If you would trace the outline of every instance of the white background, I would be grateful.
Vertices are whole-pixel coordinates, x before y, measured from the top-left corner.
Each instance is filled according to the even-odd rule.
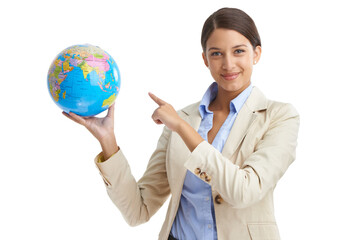
[[[74,1],[34,1],[2,1],[0,5],[0,71],[1,136],[0,199],[0,239],[156,239],[163,223],[168,202],[149,222],[135,228],[129,227],[108,197],[102,180],[93,162],[93,158],[101,150],[98,142],[82,127],[65,118],[51,99],[47,89],[46,78],[50,63],[61,50],[73,44],[89,43],[99,46],[109,52],[117,62],[121,73],[122,85],[116,104],[116,133],[118,142],[128,159],[136,180],[140,178],[155,147],[162,128],[153,123],[150,116],[156,107],[146,93],[151,91],[170,103],[177,109],[199,100],[213,79],[201,59],[200,33],[204,21],[213,11],[225,6],[241,8],[254,19],[262,39],[263,53],[260,62],[255,66],[252,78],[253,85],[258,86],[268,98],[293,104],[300,113],[301,121],[296,160],[280,181],[275,191],[275,212],[282,239],[360,239],[359,226],[360,207],[359,180],[359,92],[359,8],[354,1],[210,1]]]

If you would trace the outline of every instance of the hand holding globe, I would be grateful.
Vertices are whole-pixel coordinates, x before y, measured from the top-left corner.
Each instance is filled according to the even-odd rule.
[[[82,117],[78,115],[71,112],[69,113],[63,112],[63,116],[64,115],[75,122],[86,127],[89,131],[99,142],[103,150],[103,155],[106,160],[118,150],[118,146],[116,140],[114,130],[114,113],[115,103],[109,107],[107,115],[103,118],[91,117]]]
[[[48,89],[51,97],[56,104],[64,111],[63,114],[72,120],[86,127],[100,143],[104,151],[104,157],[110,156],[118,149],[114,134],[114,108],[113,104],[119,92],[120,86],[120,73],[117,65],[113,58],[106,52],[97,46],[87,44],[85,45],[76,45],[66,48],[57,55],[50,66],[48,73],[47,80]],[[109,108],[107,115],[103,118],[91,117],[104,111]]]

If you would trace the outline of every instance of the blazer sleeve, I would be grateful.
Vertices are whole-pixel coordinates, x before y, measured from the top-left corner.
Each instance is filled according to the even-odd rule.
[[[234,164],[211,145],[205,141],[199,144],[191,154],[189,158],[184,165],[189,171],[197,173],[203,172],[210,176],[211,181],[205,181],[215,189],[227,203],[237,208],[244,208],[252,205],[263,199],[270,189],[274,188],[278,181],[283,175],[289,166],[295,159],[295,154],[299,125],[299,116],[296,110],[289,104],[284,104],[271,118],[269,126],[263,137],[257,144],[254,151],[245,161],[241,168]],[[200,178],[200,173],[196,175]]]
[[[153,216],[166,200],[170,194],[170,190],[167,178],[165,162],[166,158],[166,152],[169,136],[171,132],[168,128],[164,127],[163,132],[158,141],[157,147],[150,159],[146,170],[141,179],[137,183],[132,174],[127,160],[121,150],[120,150],[110,158],[103,162],[98,162],[98,160],[102,154],[101,152],[95,159],[95,163],[98,168],[106,186],[107,192],[113,202],[121,212],[128,225],[135,226],[148,221]]]

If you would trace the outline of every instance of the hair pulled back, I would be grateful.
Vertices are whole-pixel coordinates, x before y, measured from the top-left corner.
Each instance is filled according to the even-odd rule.
[[[223,28],[237,31],[249,40],[255,50],[256,46],[261,46],[261,42],[260,37],[255,24],[251,17],[241,10],[236,8],[221,8],[208,17],[203,26],[201,37],[201,43],[204,53],[206,53],[206,44],[208,39],[213,31],[218,28]]]

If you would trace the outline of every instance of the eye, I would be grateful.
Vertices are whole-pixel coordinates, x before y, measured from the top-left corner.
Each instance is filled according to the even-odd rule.
[[[241,49],[236,49],[235,52],[236,54],[240,54],[246,51],[243,50]]]
[[[213,52],[212,51],[211,56],[220,56],[222,54],[219,52]]]

